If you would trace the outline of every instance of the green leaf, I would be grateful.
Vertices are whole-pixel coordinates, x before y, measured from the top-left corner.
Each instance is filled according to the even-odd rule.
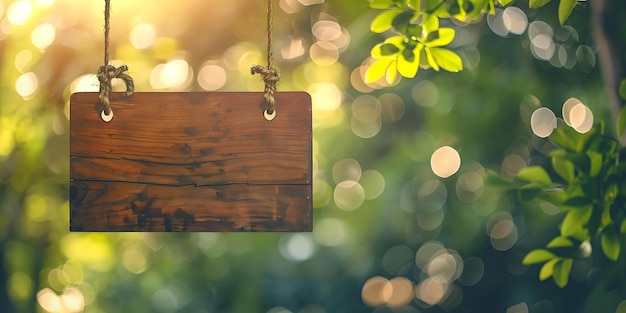
[[[556,173],[567,182],[569,183],[573,181],[575,177],[575,168],[574,164],[570,161],[566,159],[553,157],[552,160],[552,166]]]
[[[438,36],[434,36],[432,40],[425,42],[425,45],[429,47],[439,47],[447,45],[453,41],[455,34],[455,30],[451,28],[440,28],[436,33],[438,33]],[[433,32],[429,34],[428,38],[431,38],[430,34],[436,34]]]
[[[564,201],[562,205],[575,208],[581,208],[589,205],[592,204],[592,200],[588,197],[584,196],[575,196]]]
[[[516,180],[524,182],[534,183],[538,183],[541,187],[550,187],[553,183],[548,174],[543,167],[539,166],[531,166],[521,170],[516,176]]]
[[[619,139],[621,140],[622,136],[624,136],[624,132],[626,131],[626,107],[623,107],[620,112],[617,119],[617,134]],[[620,91],[622,85],[626,85],[626,84],[623,83],[626,82],[626,80],[623,80],[621,85],[620,83]]]
[[[365,76],[365,83],[372,83],[378,80],[385,75],[392,61],[391,59],[378,59],[370,65],[366,71]]]
[[[433,70],[438,71],[439,71],[440,68],[438,64],[435,60],[431,52],[433,48],[427,47],[426,46],[423,50],[426,54],[428,64]]]
[[[523,264],[527,265],[545,262],[552,259],[556,257],[556,255],[549,251],[544,249],[535,249],[528,253],[524,258],[522,262]]]
[[[450,50],[442,48],[429,48],[430,54],[437,65],[446,70],[450,72],[458,72],[462,70],[463,66],[462,61],[459,55]]]
[[[563,190],[557,189],[552,189],[550,190],[546,190],[541,194],[541,198],[544,200],[557,206],[561,206],[562,203],[567,199],[567,195],[566,194]]]
[[[409,78],[415,77],[417,73],[419,68],[420,58],[422,46],[420,43],[413,51],[407,51],[411,53],[409,58],[406,57],[405,53],[398,58],[398,62],[397,64],[398,70],[402,76]]]
[[[589,150],[590,151],[586,151],[590,161],[589,177],[593,177],[597,176],[600,172],[602,168],[602,161],[603,157],[602,154]]]
[[[573,247],[574,245],[572,241],[567,238],[559,236],[560,237],[556,237],[548,243],[547,248],[556,248],[569,247]]]
[[[372,22],[370,26],[370,30],[375,33],[381,33],[386,31],[391,28],[394,20],[397,16],[404,11],[397,9],[387,10],[382,12],[375,17]]]
[[[558,11],[559,21],[562,26],[565,22],[572,12],[578,1],[579,0],[560,0]]]
[[[404,11],[393,18],[393,20],[391,24],[397,31],[401,33],[406,34],[408,30],[411,25],[411,20],[413,20],[416,14],[416,13],[410,10],[408,11]]]
[[[370,6],[371,8],[380,9],[384,9],[389,8],[393,6],[395,6],[396,1],[392,0],[370,0]]]
[[[542,282],[543,281],[547,279],[553,275],[555,263],[559,261],[558,257],[553,259],[545,263],[542,267],[539,274],[539,278]]]
[[[515,189],[521,185],[519,183],[503,177],[495,172],[491,170],[487,170],[484,176],[483,180],[486,185],[494,188],[508,190]]]
[[[508,5],[510,4],[515,0],[498,0],[498,2],[502,7],[503,5],[503,7]]]
[[[530,0],[529,5],[530,8],[534,9],[539,8],[545,5],[551,1],[552,0]]]
[[[439,27],[439,19],[436,15],[432,14],[430,15],[424,15],[422,25],[423,29],[426,33],[430,33],[435,31],[440,28]]]
[[[399,48],[393,44],[389,43],[384,43],[378,47],[380,51],[380,55],[383,56],[392,56],[398,54],[399,51],[400,53],[400,48]]]
[[[620,97],[624,100],[626,100],[626,79],[622,79],[619,85],[618,90]]]
[[[625,234],[626,232],[626,219],[624,219],[621,224],[620,228],[620,232],[621,234]]]
[[[611,260],[615,261],[618,259],[620,252],[620,242],[619,237],[612,225],[610,225],[604,229],[601,239],[601,246],[605,256]]]
[[[408,0],[407,3],[407,5],[413,9],[414,11],[418,12],[422,11],[420,10],[421,6],[421,0]]]
[[[580,152],[582,151],[588,139],[593,136],[593,129],[585,134],[581,134],[576,131],[572,128],[563,123],[562,123],[553,131],[549,138],[551,140],[556,144],[571,151]]]
[[[569,258],[564,259],[560,260],[554,265],[553,276],[554,282],[561,288],[565,287],[568,282],[569,276],[573,263],[573,259]]]
[[[561,236],[566,237],[570,237],[575,238],[580,240],[584,240],[588,239],[589,235],[584,226],[589,220],[591,216],[593,210],[592,206],[588,206],[583,208],[575,209],[570,210],[566,215],[561,225]]]

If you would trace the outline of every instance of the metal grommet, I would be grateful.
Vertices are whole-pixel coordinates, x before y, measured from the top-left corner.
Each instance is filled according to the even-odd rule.
[[[110,109],[110,113],[108,115],[104,112],[107,110],[102,110],[101,115],[102,120],[105,122],[110,122],[113,118],[114,116],[113,111],[114,110]]]
[[[275,110],[271,113],[272,114],[268,113],[267,108],[264,112],[264,116],[266,120],[270,121],[274,119],[276,116],[276,110]]]

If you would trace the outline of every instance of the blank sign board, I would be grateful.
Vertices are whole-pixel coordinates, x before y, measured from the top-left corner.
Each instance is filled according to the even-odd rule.
[[[111,100],[114,118],[105,123],[95,108],[98,98],[98,93],[75,93],[70,98],[70,231],[310,231],[312,227],[312,181],[311,176],[312,144],[311,99],[306,92],[276,92],[277,112],[275,118],[269,122],[264,116],[263,93],[258,92],[144,92],[126,98],[120,93],[111,93]]]

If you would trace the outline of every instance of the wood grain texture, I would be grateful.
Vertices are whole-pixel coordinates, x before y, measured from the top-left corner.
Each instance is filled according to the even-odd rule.
[[[147,92],[124,98],[121,93],[113,93],[111,97],[114,119],[108,123],[103,122],[95,108],[98,93],[75,93],[70,98],[70,231],[311,231],[311,202],[311,100],[308,94],[300,92],[276,92],[277,117],[269,122],[263,116],[263,92],[223,92],[169,93]]]

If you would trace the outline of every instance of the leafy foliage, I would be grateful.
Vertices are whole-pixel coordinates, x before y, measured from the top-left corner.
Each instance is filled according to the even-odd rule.
[[[449,49],[444,48],[452,42],[455,36],[454,28],[440,27],[440,18],[452,18],[464,21],[470,21],[478,19],[483,12],[493,12],[495,4],[494,0],[470,0],[464,1],[432,0],[423,1],[415,0],[372,0],[369,5],[373,8],[386,10],[377,15],[372,22],[370,28],[374,33],[381,33],[392,30],[397,34],[374,46],[371,51],[371,55],[375,60],[369,67],[366,74],[366,82],[373,82],[385,76],[388,83],[393,83],[397,77],[398,72],[402,76],[408,78],[415,77],[420,68],[425,69],[431,68],[436,71],[443,69],[450,72],[457,72],[463,70],[463,64],[459,55]]]
[[[501,188],[517,190],[520,201],[526,205],[537,205],[544,201],[557,206],[564,216],[560,226],[560,235],[551,240],[544,249],[536,249],[529,252],[523,260],[524,265],[543,263],[539,276],[541,281],[551,277],[560,288],[567,285],[569,273],[574,259],[590,257],[592,249],[592,243],[599,239],[602,252],[606,258],[616,262],[620,255],[621,239],[626,233],[626,205],[626,148],[620,146],[618,141],[604,134],[604,125],[599,123],[587,133],[580,133],[566,125],[559,125],[548,138],[559,147],[550,153],[551,167],[555,174],[552,178],[542,166],[533,166],[522,169],[511,181],[493,172],[488,174],[488,183]],[[626,109],[620,115],[620,120],[624,118]]]

